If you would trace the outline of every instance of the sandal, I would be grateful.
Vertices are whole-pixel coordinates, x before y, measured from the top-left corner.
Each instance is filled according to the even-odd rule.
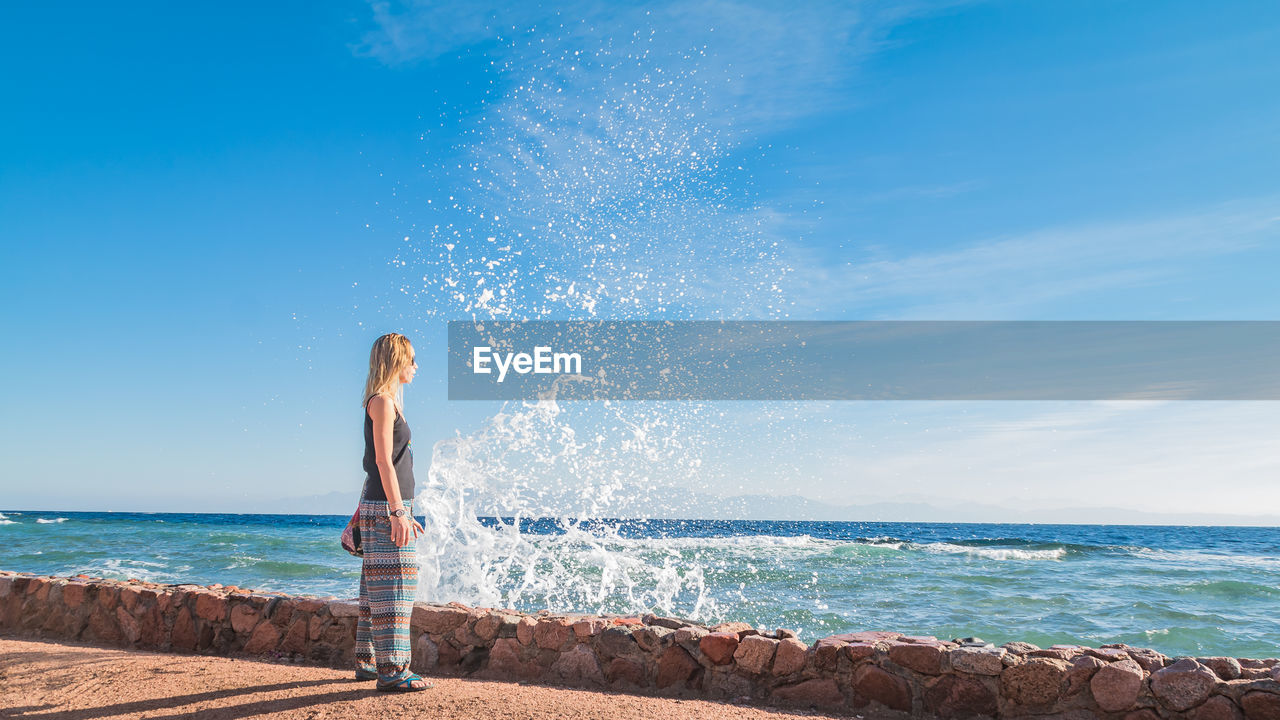
[[[357,668],[355,671],[355,679],[361,681],[376,680],[378,679],[378,675],[376,671],[371,671]]]
[[[386,684],[379,682],[376,686],[377,691],[392,692],[410,692],[426,690],[434,687],[433,683],[427,681],[420,676],[414,673],[410,673],[409,675],[395,682]],[[414,686],[413,682],[422,682],[421,686]]]

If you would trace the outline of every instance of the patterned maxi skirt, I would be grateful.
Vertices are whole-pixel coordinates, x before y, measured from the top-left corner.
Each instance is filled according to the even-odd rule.
[[[363,562],[359,590],[359,612],[356,637],[355,654],[358,669],[377,672],[381,683],[391,683],[408,676],[411,657],[410,620],[417,587],[419,569],[416,552],[416,541],[412,539],[404,547],[398,547],[392,542],[386,501],[366,500],[360,502],[360,527],[363,550]],[[402,505],[412,513],[411,501],[405,499]]]

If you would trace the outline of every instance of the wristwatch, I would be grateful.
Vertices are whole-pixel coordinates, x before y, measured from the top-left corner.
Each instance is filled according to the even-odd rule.
[[[388,515],[391,517],[401,517],[405,516],[407,512],[405,508],[401,507],[393,511],[389,511]]]

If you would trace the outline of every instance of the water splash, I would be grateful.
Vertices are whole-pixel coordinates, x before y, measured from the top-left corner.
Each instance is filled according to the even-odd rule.
[[[785,317],[787,265],[781,257],[775,214],[755,200],[743,158],[755,152],[726,116],[721,87],[731,79],[732,65],[706,46],[649,25],[626,29],[588,28],[585,22],[512,29],[496,42],[484,104],[474,115],[443,115],[439,125],[461,135],[446,158],[424,163],[420,186],[442,189],[401,211],[404,241],[391,263],[406,275],[395,301],[412,305],[425,323],[457,319],[733,319]],[[705,583],[706,558],[668,548],[644,550],[623,542],[609,517],[698,517],[693,488],[716,496],[720,478],[704,461],[718,433],[720,413],[713,405],[689,403],[559,403],[553,398],[504,406],[475,431],[438,442],[414,507],[427,518],[428,535],[419,539],[421,599],[493,606],[608,612],[660,611],[707,620],[720,612]],[[523,521],[541,517],[560,518],[554,533],[527,533]]]
[[[432,600],[460,600],[478,605],[625,613],[653,610],[699,617],[714,610],[699,566],[683,563],[680,553],[670,548],[641,553],[630,551],[611,518],[662,515],[674,511],[671,502],[656,503],[662,482],[646,482],[653,473],[675,478],[696,473],[698,460],[678,435],[664,431],[671,420],[658,414],[618,413],[613,406],[587,407],[570,420],[553,397],[505,408],[475,432],[436,443],[426,483],[415,500],[417,513],[425,516],[428,533],[419,540],[420,596]],[[546,517],[558,518],[551,532],[528,533],[525,522]],[[589,436],[579,437],[576,427],[591,427]],[[593,420],[583,417],[593,410],[602,415]]]

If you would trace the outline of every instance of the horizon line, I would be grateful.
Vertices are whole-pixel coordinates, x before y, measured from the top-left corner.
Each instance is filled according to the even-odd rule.
[[[1280,525],[1270,524],[1212,524],[1198,523],[1178,524],[1154,523],[1043,522],[975,521],[863,520],[840,520],[768,518],[708,518],[686,517],[591,517],[580,520],[599,522],[747,522],[871,524],[963,525],[1079,526],[1116,527],[1186,528],[1190,527],[1223,528],[1255,527],[1280,529]],[[0,514],[47,513],[87,514],[102,513],[153,515],[224,515],[278,517],[325,517],[342,518],[347,517],[345,513],[283,513],[227,512],[150,511],[132,510],[22,510],[0,509]],[[557,521],[578,519],[568,515],[521,516],[520,520],[535,521]],[[477,519],[513,521],[516,516],[476,515]],[[1245,519],[1252,516],[1239,516]]]

